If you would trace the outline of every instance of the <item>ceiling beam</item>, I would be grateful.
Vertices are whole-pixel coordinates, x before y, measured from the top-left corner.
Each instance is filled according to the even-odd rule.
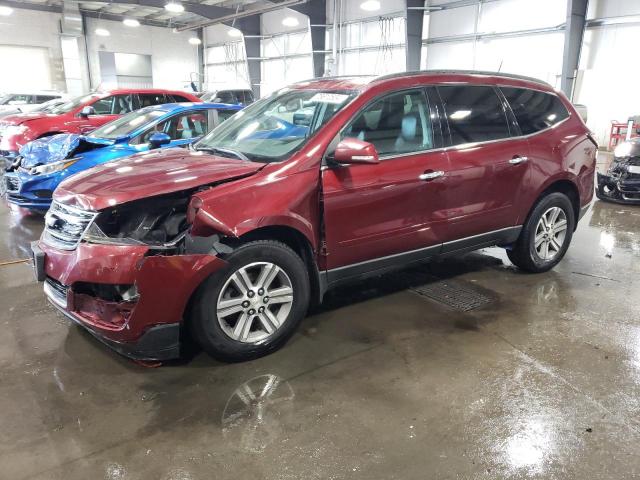
[[[234,14],[235,10],[224,7],[195,3],[181,1],[180,3],[184,6],[185,12],[193,13],[208,19],[215,19]],[[103,2],[108,5],[113,4],[138,5],[139,6],[163,9],[168,0],[110,0]]]

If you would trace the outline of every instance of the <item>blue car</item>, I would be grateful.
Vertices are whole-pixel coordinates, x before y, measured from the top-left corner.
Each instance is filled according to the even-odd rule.
[[[238,105],[207,103],[180,103],[150,106],[130,113],[95,130],[90,135],[61,134],[36,140],[23,146],[16,161],[4,175],[7,202],[35,211],[47,211],[50,205],[53,191],[66,178],[97,165],[151,149],[158,148],[185,146],[195,141],[243,107]]]

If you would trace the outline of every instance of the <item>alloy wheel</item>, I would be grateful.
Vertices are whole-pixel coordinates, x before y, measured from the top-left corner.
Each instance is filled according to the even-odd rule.
[[[549,261],[555,258],[560,253],[566,237],[568,225],[566,214],[562,208],[558,207],[552,207],[545,211],[538,222],[534,239],[534,247],[538,256],[543,260]]]
[[[261,343],[274,335],[286,321],[292,308],[294,295],[292,283],[289,277],[283,269],[273,263],[267,262],[254,262],[238,269],[230,275],[221,289],[217,302],[217,316],[220,327],[231,339],[244,343]]]

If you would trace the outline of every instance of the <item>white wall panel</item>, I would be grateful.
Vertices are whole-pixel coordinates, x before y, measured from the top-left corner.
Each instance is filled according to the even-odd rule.
[[[454,35],[473,34],[474,32],[477,6],[474,5],[465,7],[433,12],[429,16],[429,33],[432,38],[452,36]]]
[[[596,18],[611,17],[629,15],[640,15],[640,1],[636,0],[590,0],[589,2],[587,18],[590,19]]]
[[[486,3],[482,5],[480,20],[478,28],[479,32],[487,33],[523,30],[554,26],[564,23],[566,19],[566,0],[502,0],[494,2]]]
[[[596,134],[598,141],[602,144],[607,144],[611,120],[626,121],[630,115],[640,115],[640,91],[637,80],[640,76],[640,65],[630,53],[630,46],[636,45],[640,36],[640,25],[622,25],[586,30],[579,71],[580,75],[575,94],[577,102],[587,105],[589,118],[588,125]]]
[[[531,76],[545,81],[559,88],[559,79],[561,75],[564,36],[562,32],[548,34],[540,34],[528,36],[481,40],[477,43],[475,69],[504,72]]]
[[[197,48],[188,43],[188,38],[194,34],[190,32],[174,33],[169,29],[157,27],[143,26],[135,28],[126,27],[120,22],[107,21],[87,18],[87,40],[91,73],[94,85],[98,85],[101,80],[98,59],[98,52],[102,50],[117,53],[130,53],[151,55],[152,59],[153,86],[159,88],[188,89],[192,74],[198,70]],[[97,27],[105,28],[110,31],[111,35],[107,37],[101,37],[94,34]]]
[[[426,56],[426,69],[472,69],[474,62],[474,51],[473,42],[453,42],[451,43],[446,43],[432,44],[427,47]]]
[[[0,46],[4,49],[0,52],[3,68],[0,77],[0,90],[7,90],[18,88],[53,89],[65,91],[66,87],[63,69],[62,54],[59,36],[59,23],[61,16],[55,13],[15,9],[12,15],[0,18]]]

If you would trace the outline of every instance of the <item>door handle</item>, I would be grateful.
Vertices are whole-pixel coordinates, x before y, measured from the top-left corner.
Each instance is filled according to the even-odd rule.
[[[433,171],[429,172],[426,172],[418,176],[419,179],[424,181],[428,181],[444,176],[444,171]]]
[[[510,161],[509,159],[509,163],[513,165],[517,165],[528,161],[528,157],[524,156],[514,156]]]

